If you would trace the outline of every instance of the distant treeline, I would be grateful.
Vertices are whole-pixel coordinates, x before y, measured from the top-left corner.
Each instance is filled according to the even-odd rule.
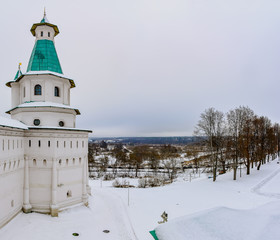
[[[143,144],[186,144],[193,143],[201,141],[201,138],[199,138],[191,136],[186,136],[184,137],[132,137],[112,138],[93,138],[95,137],[90,138],[91,143],[92,142],[99,142],[104,141],[108,143],[118,143],[130,145]]]

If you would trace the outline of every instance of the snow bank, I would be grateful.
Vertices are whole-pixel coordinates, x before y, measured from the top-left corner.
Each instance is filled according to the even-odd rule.
[[[221,207],[208,210],[195,214],[174,219],[167,223],[160,225],[155,229],[159,240],[185,240],[189,239],[194,240],[225,240],[223,239],[232,240],[264,240],[262,239],[270,240],[279,239],[280,233],[280,201],[275,202],[263,205],[255,209],[247,210],[238,210],[229,208]]]

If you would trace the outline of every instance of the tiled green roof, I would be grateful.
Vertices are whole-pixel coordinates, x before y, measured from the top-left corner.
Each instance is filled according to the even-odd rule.
[[[44,40],[37,40],[33,49],[29,62],[27,70],[27,72],[32,71],[50,71],[63,74],[60,64],[53,41],[52,40],[48,40],[42,39]]]
[[[17,80],[22,74],[21,70],[19,69],[16,74],[14,80]]]

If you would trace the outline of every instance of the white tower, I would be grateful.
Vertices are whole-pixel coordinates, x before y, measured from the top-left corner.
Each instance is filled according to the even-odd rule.
[[[76,86],[74,81],[63,74],[54,44],[54,38],[59,32],[58,27],[48,22],[45,12],[44,16],[40,23],[33,24],[31,32],[36,39],[35,44],[29,62],[26,73],[22,74],[21,70],[19,69],[14,80],[5,84],[12,89],[12,108],[7,112],[13,119],[23,122],[28,128],[24,134],[24,155],[25,163],[24,172],[23,211],[28,212],[33,211],[49,213],[53,216],[57,216],[60,209],[80,203],[87,205],[88,193],[90,193],[90,189],[88,185],[88,169],[87,164],[88,142],[88,136],[89,130],[76,129],[76,115],[80,114],[79,110],[70,106],[70,89]]]

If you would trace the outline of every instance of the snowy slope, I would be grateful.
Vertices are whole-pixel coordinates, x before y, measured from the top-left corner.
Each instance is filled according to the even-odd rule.
[[[186,239],[185,231],[182,236],[168,237],[167,229],[185,229],[179,225],[192,225],[192,232],[196,237],[192,236],[191,240],[230,239],[231,234],[235,235],[234,239],[256,240],[261,239],[275,239],[275,234],[280,237],[280,232],[277,227],[280,219],[279,212],[280,207],[279,200],[280,164],[274,161],[262,166],[260,172],[254,169],[249,177],[243,174],[236,181],[232,181],[232,173],[219,176],[214,184],[211,179],[205,178],[198,179],[191,182],[180,180],[168,186],[145,189],[134,188],[126,189],[111,188],[112,182],[101,182],[100,180],[90,181],[92,192],[89,207],[80,206],[61,212],[58,218],[53,218],[48,215],[34,213],[28,214],[20,214],[0,230],[0,239],[7,240],[51,240],[71,239],[90,240],[94,239],[103,240],[153,240],[148,231],[155,229],[163,233],[162,240],[177,240]],[[164,210],[168,213],[168,223],[158,225],[158,221],[162,220],[160,216]],[[246,227],[251,228],[246,237],[242,238]],[[78,238],[71,235],[75,232],[79,233]],[[207,229],[206,233],[197,229]],[[220,233],[226,238],[218,238]],[[103,230],[111,230],[104,234]],[[131,180],[131,184],[138,182]]]

